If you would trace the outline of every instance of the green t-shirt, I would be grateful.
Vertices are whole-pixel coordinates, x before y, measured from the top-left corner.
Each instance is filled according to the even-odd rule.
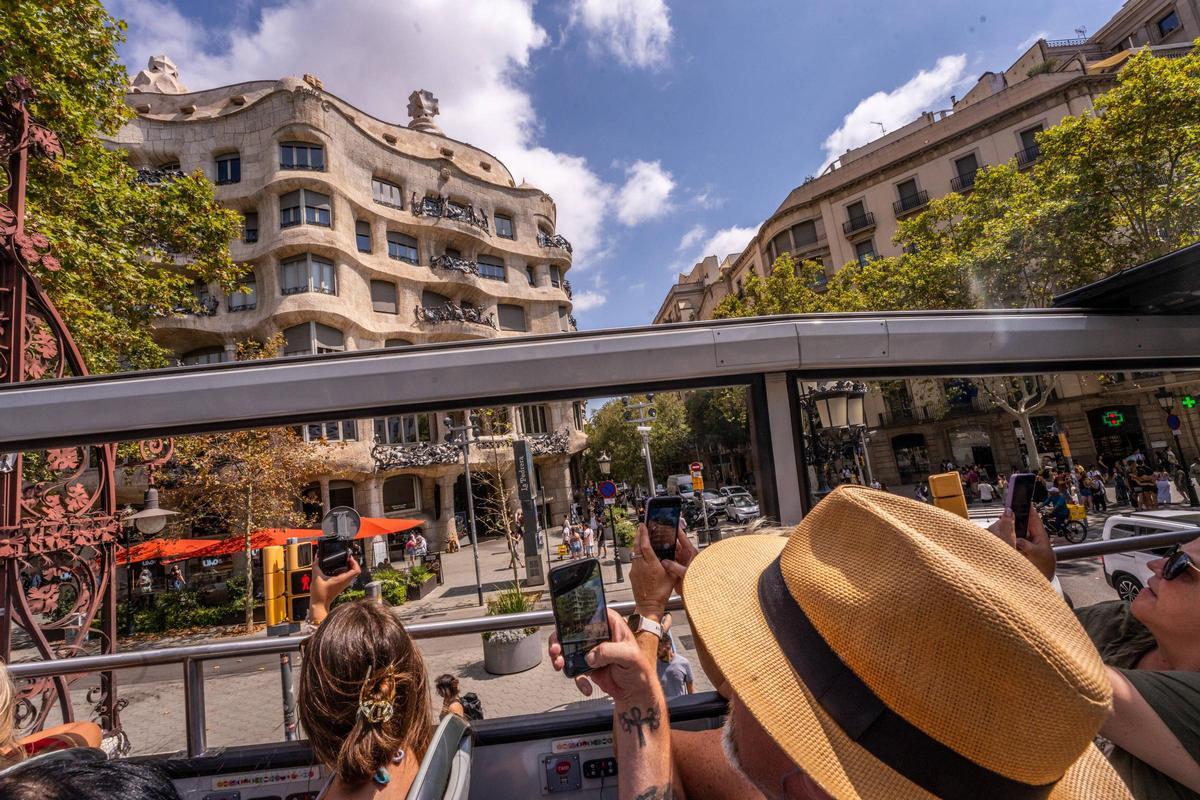
[[[1138,670],[1134,668],[1140,658],[1156,646],[1151,632],[1131,615],[1129,602],[1111,601],[1076,610],[1077,617],[1107,664],[1121,671],[1193,758],[1200,762],[1200,672]],[[1109,760],[1137,800],[1200,800],[1200,795],[1166,776],[1120,748],[1115,747]]]

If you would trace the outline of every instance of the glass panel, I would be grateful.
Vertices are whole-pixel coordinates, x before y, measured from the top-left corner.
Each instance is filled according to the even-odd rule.
[[[784,230],[773,238],[770,244],[773,260],[777,258],[781,255],[792,250],[792,244],[790,231]]]
[[[972,153],[955,160],[955,168],[957,176],[968,176],[974,174],[978,168],[978,163],[975,154]]]
[[[410,236],[395,232],[388,232],[387,237],[389,257],[414,264],[418,264],[417,240]]]
[[[258,241],[258,216],[257,212],[246,212],[244,215],[244,224],[243,241],[246,243],[253,243]]]
[[[562,278],[561,275],[561,269],[557,266],[552,265],[549,269],[551,285],[556,288],[561,287]]]
[[[401,187],[379,179],[372,179],[372,188],[373,198],[378,202],[382,204],[401,208],[403,204],[403,199]]]
[[[480,276],[488,279],[506,281],[506,269],[503,260],[497,257],[484,255],[479,257],[477,262]]]
[[[244,310],[252,309],[256,307],[257,297],[257,291],[256,277],[253,273],[242,278],[241,283],[245,287],[245,291],[233,292],[230,297],[229,306],[231,311]]]
[[[1030,149],[1037,146],[1036,137],[1043,129],[1040,125],[1036,127],[1020,133],[1021,144],[1023,149]]]
[[[319,323],[314,323],[314,329],[316,343],[319,351],[323,348],[326,351],[339,351],[344,349],[344,337],[341,331],[335,328]]]
[[[915,180],[911,179],[903,182],[897,185],[898,194],[902,201],[911,201],[915,199],[918,193],[917,185]]]
[[[329,262],[312,258],[312,268],[313,290],[328,294],[336,294],[336,287],[335,268],[333,264]]]
[[[301,258],[285,262],[281,266],[282,276],[281,287],[283,295],[309,291],[307,259]]]
[[[284,333],[285,340],[284,355],[308,354],[312,352],[312,330],[309,322],[286,329]]]
[[[518,305],[506,304],[499,304],[497,308],[498,310],[499,324],[501,330],[514,331],[523,331],[527,330],[525,312],[524,308]]]
[[[795,247],[799,248],[816,243],[818,237],[817,236],[815,221],[809,220],[792,227],[791,231]]]
[[[304,189],[304,197],[307,223],[329,227],[331,223],[330,198],[326,195]]]
[[[532,286],[536,286],[536,281],[534,269],[532,266],[526,266],[526,273],[529,285]]]
[[[319,146],[309,146],[308,151],[308,160],[309,166],[313,169],[324,169],[323,147]]]
[[[280,227],[285,228],[300,224],[301,220],[300,212],[301,198],[301,192],[295,191],[280,196]]]
[[[866,213],[864,203],[859,201],[847,206],[847,211],[848,219],[853,220],[858,220],[864,218]]]
[[[371,233],[370,224],[365,221],[359,221],[355,224],[357,249],[361,252],[371,252]]]
[[[501,237],[510,239],[514,238],[514,232],[512,218],[503,215],[497,214],[494,217],[496,234]]]

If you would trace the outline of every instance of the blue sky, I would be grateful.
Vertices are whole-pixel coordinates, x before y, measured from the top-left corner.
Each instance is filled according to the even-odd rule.
[[[406,97],[413,88],[428,89],[439,97],[444,132],[492,151],[521,179],[547,190],[558,204],[559,230],[578,246],[572,276],[581,328],[649,323],[676,273],[708,253],[722,257],[741,248],[755,229],[805,176],[818,172],[829,156],[879,135],[878,120],[891,130],[926,110],[948,107],[950,94],[962,94],[982,71],[1005,69],[1038,35],[1066,39],[1081,25],[1094,32],[1120,5],[1119,0],[1041,2],[1014,0],[987,9],[961,2],[902,3],[867,0],[852,4],[772,0],[433,0],[234,0],[109,0],[110,11],[130,23],[123,57],[132,72],[143,67],[150,53],[171,55],[190,90],[312,71],[329,91],[386,120],[406,123]]]

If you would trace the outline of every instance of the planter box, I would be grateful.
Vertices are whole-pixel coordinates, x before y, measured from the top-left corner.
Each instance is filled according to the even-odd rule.
[[[544,648],[541,638],[534,633],[515,642],[497,640],[495,638],[483,640],[484,668],[490,675],[507,675],[526,671],[540,665]]]
[[[621,563],[626,564],[630,564],[632,561],[632,548],[628,548],[621,546],[617,546],[617,556]]]
[[[417,586],[409,584],[407,587],[407,601],[410,602],[424,598],[433,591],[436,586],[437,580],[435,575]]]

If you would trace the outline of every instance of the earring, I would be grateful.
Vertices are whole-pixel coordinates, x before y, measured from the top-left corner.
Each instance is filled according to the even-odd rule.
[[[390,781],[390,775],[385,767],[379,767],[375,772],[373,776],[373,781],[380,786],[386,786]]]

